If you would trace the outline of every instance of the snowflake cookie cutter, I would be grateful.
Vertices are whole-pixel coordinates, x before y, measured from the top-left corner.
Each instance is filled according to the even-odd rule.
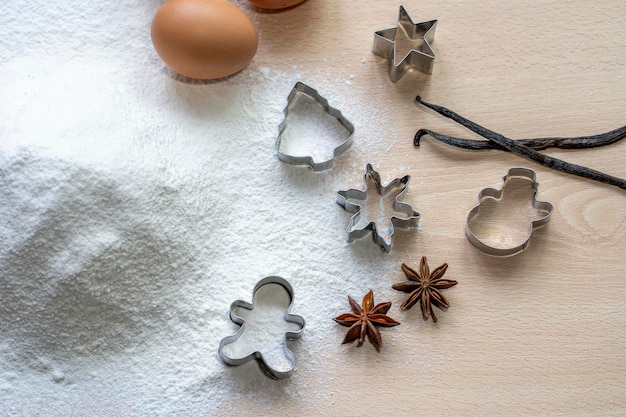
[[[355,130],[354,125],[343,115],[341,111],[330,106],[327,100],[315,89],[299,81],[298,81],[290,92],[284,112],[284,120],[279,126],[279,132],[276,144],[276,151],[279,159],[286,163],[294,165],[307,165],[315,172],[322,171],[330,169],[333,165],[334,158],[338,156],[348,149],[352,143]],[[301,150],[296,146],[289,147],[288,141],[285,136],[289,125],[288,118],[291,114],[295,112],[300,104],[298,99],[302,97],[308,98],[321,107],[327,118],[333,119],[339,124],[339,128],[344,136],[338,138],[333,145],[329,145],[332,149],[332,155],[317,155],[303,154]],[[308,138],[308,142],[313,142],[317,138]]]
[[[466,235],[469,241],[478,249],[487,254],[495,256],[511,256],[519,253],[523,251],[528,247],[533,231],[547,223],[555,209],[551,203],[537,200],[537,197],[539,184],[536,179],[536,172],[528,168],[515,167],[509,169],[508,173],[503,177],[502,184],[502,188],[498,189],[490,188],[486,188],[481,191],[478,196],[478,204],[472,208],[468,214],[466,224]],[[546,213],[544,215],[532,220],[527,234],[520,244],[510,246],[498,246],[487,243],[480,239],[472,227],[472,221],[479,213],[482,203],[487,199],[501,200],[505,189],[510,182],[516,178],[526,179],[533,195],[532,208]]]
[[[353,214],[346,229],[349,242],[363,237],[371,233],[374,241],[384,252],[389,253],[391,249],[392,237],[396,228],[408,229],[417,227],[421,216],[410,205],[401,201],[406,193],[410,179],[409,175],[395,179],[383,187],[379,173],[373,169],[372,164],[367,164],[365,177],[366,191],[354,189],[338,192],[337,203],[347,211]],[[395,214],[385,213],[385,198],[389,199],[390,194],[395,195],[390,208]],[[371,188],[375,188],[379,199],[371,204],[368,198]],[[368,215],[373,211],[379,212],[375,219],[370,219]],[[352,201],[364,201],[362,204]],[[387,225],[378,224],[387,221]]]
[[[390,61],[389,77],[392,82],[396,82],[406,74],[410,69],[414,69],[426,74],[431,74],[435,58],[435,53],[430,45],[434,40],[436,26],[438,21],[436,20],[423,21],[415,24],[402,5],[400,6],[397,26],[392,28],[376,31],[374,35],[374,40],[372,52],[376,55],[380,56]],[[412,49],[398,62],[397,51],[397,41],[398,31],[401,31],[410,40],[416,42],[415,47]]]
[[[292,374],[296,364],[295,356],[288,348],[286,342],[289,340],[297,339],[301,337],[305,327],[305,321],[303,317],[289,313],[294,300],[294,294],[293,289],[289,283],[283,278],[278,276],[269,276],[260,280],[255,286],[253,290],[253,295],[252,304],[242,300],[237,300],[232,303],[230,307],[230,320],[241,326],[234,335],[228,336],[222,339],[219,345],[218,352],[220,359],[229,366],[238,366],[243,365],[253,360],[256,360],[262,372],[267,376],[272,379],[278,380],[287,378]],[[240,338],[245,329],[245,320],[233,312],[238,308],[242,308],[250,311],[254,309],[254,303],[257,292],[264,286],[269,284],[276,284],[282,286],[289,296],[289,304],[285,310],[284,315],[284,320],[299,326],[299,330],[295,331],[289,331],[285,333],[285,338],[282,344],[284,354],[289,363],[289,367],[285,370],[277,369],[268,364],[263,355],[259,350],[240,358],[231,358],[223,351],[226,346],[235,342]]]

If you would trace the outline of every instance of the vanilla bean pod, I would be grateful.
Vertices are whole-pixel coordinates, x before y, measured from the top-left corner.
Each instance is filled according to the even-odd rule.
[[[550,148],[571,149],[584,149],[604,146],[612,144],[626,138],[626,125],[608,132],[589,136],[565,138],[542,138],[524,139],[514,140],[519,144],[525,145],[536,151],[543,150]],[[498,144],[483,140],[464,139],[441,134],[428,129],[419,129],[415,135],[414,140],[414,145],[419,147],[421,136],[428,135],[443,143],[464,149],[477,150],[497,149],[507,151],[509,151]]]
[[[569,163],[565,161],[542,154],[526,146],[495,132],[483,127],[444,107],[436,105],[423,101],[420,96],[417,96],[415,101],[460,124],[492,142],[511,152],[536,162],[546,167],[566,173],[586,178],[618,187],[622,189],[626,189],[626,180],[616,177],[582,166]]]

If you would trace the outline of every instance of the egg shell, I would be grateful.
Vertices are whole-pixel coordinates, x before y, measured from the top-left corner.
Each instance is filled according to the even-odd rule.
[[[268,9],[279,9],[291,7],[298,4],[306,0],[248,0],[252,3],[258,7]]]
[[[151,30],[152,41],[156,51],[163,61],[176,72],[189,77],[199,79],[215,79],[231,75],[240,71],[250,63],[256,52],[258,44],[258,35],[250,19],[236,6],[225,0],[170,0],[159,8],[153,19]]]

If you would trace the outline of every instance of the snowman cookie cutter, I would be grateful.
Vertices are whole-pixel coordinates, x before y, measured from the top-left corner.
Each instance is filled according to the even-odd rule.
[[[511,256],[519,253],[523,251],[528,247],[533,231],[538,228],[548,223],[555,207],[549,202],[541,201],[537,199],[539,184],[536,179],[536,173],[532,169],[520,167],[514,167],[509,169],[508,173],[502,178],[502,188],[498,189],[492,188],[486,188],[481,191],[478,196],[478,204],[473,207],[468,214],[466,222],[466,236],[472,245],[486,254],[494,256]],[[489,199],[498,200],[502,198],[505,189],[509,183],[516,178],[525,180],[533,195],[531,204],[533,208],[544,213],[531,221],[526,237],[519,244],[510,246],[502,246],[488,243],[481,239],[472,227],[472,219],[478,216],[481,206],[484,201]]]

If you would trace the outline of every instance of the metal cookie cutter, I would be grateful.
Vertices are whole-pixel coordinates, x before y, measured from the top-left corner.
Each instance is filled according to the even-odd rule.
[[[259,281],[254,288],[253,293],[253,303],[251,304],[241,300],[234,301],[230,307],[230,319],[235,323],[241,326],[235,334],[222,339],[219,345],[218,352],[221,359],[224,363],[233,366],[243,365],[253,360],[257,361],[260,368],[268,377],[279,380],[289,377],[292,373],[295,367],[295,356],[287,347],[286,341],[296,339],[301,337],[305,326],[305,321],[302,316],[289,314],[294,298],[294,293],[290,284],[283,278],[276,276],[269,276]],[[248,310],[253,310],[255,295],[260,288],[269,284],[277,284],[283,287],[289,295],[290,302],[284,313],[284,320],[288,322],[297,324],[300,328],[298,331],[290,331],[285,333],[285,340],[282,345],[286,357],[290,364],[288,370],[279,370],[268,365],[260,351],[256,351],[242,358],[232,358],[226,355],[223,351],[224,347],[238,340],[243,333],[245,328],[245,320],[234,313],[235,308],[242,308]]]
[[[410,175],[395,179],[386,186],[383,186],[379,173],[374,170],[371,164],[367,164],[365,177],[366,191],[351,189],[338,192],[337,203],[350,213],[354,213],[347,227],[348,241],[352,241],[363,237],[371,232],[375,243],[379,245],[384,252],[389,253],[391,249],[392,237],[396,227],[405,229],[418,226],[420,214],[412,209],[410,205],[401,201],[407,191]],[[349,200],[364,202],[357,203]],[[370,196],[375,193],[374,199]]]
[[[296,165],[308,165],[315,171],[323,171],[332,167],[334,158],[341,154],[351,146],[355,129],[353,124],[347,119],[343,115],[340,111],[330,106],[327,100],[314,89],[301,82],[297,82],[288,97],[287,105],[284,110],[284,120],[279,126],[279,133],[276,145],[276,149],[279,159],[286,163]],[[301,106],[300,98],[311,100],[323,110],[329,118],[335,119],[339,125],[337,130],[341,130],[338,134],[343,134],[332,144],[325,144],[332,149],[323,149],[326,153],[317,155],[305,154],[301,154],[309,151],[301,151],[297,146],[290,144],[288,139],[285,136],[288,126],[288,117],[297,110],[298,106]],[[306,139],[310,144],[319,139],[319,137],[311,137]],[[307,111],[307,116],[311,113]]]
[[[375,32],[372,52],[377,55],[390,60],[390,66],[389,77],[392,82],[396,82],[410,69],[414,69],[427,74],[431,74],[435,58],[435,54],[430,45],[434,40],[436,26],[438,21],[432,20],[414,23],[403,6],[400,6],[398,22],[396,27],[382,30]],[[398,63],[397,50],[397,41],[400,35],[415,43],[413,47]],[[398,34],[399,29],[402,33]]]
[[[536,200],[539,184],[536,180],[536,174],[532,169],[516,167],[510,168],[507,175],[503,177],[503,184],[502,189],[486,188],[481,191],[478,196],[479,203],[471,209],[467,217],[466,228],[466,235],[469,241],[478,249],[490,255],[499,256],[511,256],[523,251],[528,247],[530,239],[534,229],[546,224],[554,210],[552,203]],[[521,178],[526,179],[533,194],[532,207],[537,210],[545,212],[545,215],[532,220],[528,234],[523,242],[517,245],[506,247],[507,246],[500,247],[485,243],[476,234],[472,227],[471,220],[478,215],[484,199],[494,199],[500,201],[504,191],[508,184],[515,178]]]

